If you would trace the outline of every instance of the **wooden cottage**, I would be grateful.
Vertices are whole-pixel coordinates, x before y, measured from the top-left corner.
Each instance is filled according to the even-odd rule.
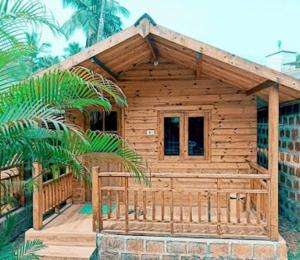
[[[78,65],[91,69],[114,81],[121,87],[128,99],[128,108],[115,107],[111,113],[98,112],[98,122],[92,124],[79,112],[73,113],[69,119],[82,127],[118,133],[140,154],[147,160],[151,174],[151,186],[146,186],[138,183],[118,166],[111,163],[93,169],[92,190],[81,183],[72,179],[71,173],[66,173],[57,182],[44,183],[34,196],[34,210],[35,216],[34,229],[27,232],[26,239],[40,238],[50,245],[71,246],[95,246],[95,233],[137,236],[166,237],[253,239],[278,241],[278,151],[279,103],[300,98],[300,82],[284,74],[246,60],[158,25],[148,15],[144,15],[131,27],[112,36],[73,56],[54,67],[68,69]],[[256,164],[257,142],[257,97],[269,103],[269,131],[268,170]],[[74,201],[72,205],[48,224],[42,222],[44,213],[70,198]],[[93,214],[80,214],[81,205],[90,201],[93,206]],[[55,199],[49,197],[53,192],[59,194]]]

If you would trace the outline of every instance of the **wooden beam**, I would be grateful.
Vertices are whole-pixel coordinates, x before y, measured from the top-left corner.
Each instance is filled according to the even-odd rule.
[[[251,95],[255,93],[270,87],[276,85],[277,83],[271,80],[267,80],[250,89],[246,91],[246,93],[247,95]]]
[[[95,64],[99,67],[101,68],[101,70],[108,74],[110,78],[111,77],[114,81],[117,81],[117,77],[104,63],[94,56],[94,57],[91,58],[90,61]]]
[[[278,158],[279,148],[278,150],[279,140],[279,86],[274,86],[270,88],[269,95],[268,118],[268,147],[268,170],[270,174],[271,179],[270,188],[270,221],[270,238],[273,240],[278,240]]]
[[[197,66],[196,71],[196,77],[197,79],[200,78],[200,77],[202,73],[202,62],[203,58],[202,60],[203,56],[202,53],[197,52],[196,55],[196,62]]]
[[[145,36],[145,40],[152,54],[154,63],[158,63],[159,61],[158,51],[156,47],[154,45],[152,38],[148,35],[146,38]]]

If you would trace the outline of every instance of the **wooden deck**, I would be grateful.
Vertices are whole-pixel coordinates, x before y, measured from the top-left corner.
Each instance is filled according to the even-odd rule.
[[[25,234],[25,239],[28,240],[38,239],[44,242],[47,247],[39,252],[39,255],[44,259],[89,259],[95,250],[96,248],[96,233],[92,231],[92,214],[80,214],[79,210],[83,206],[80,204],[72,205],[67,208],[56,216],[56,217],[44,222],[41,230],[30,229]]]

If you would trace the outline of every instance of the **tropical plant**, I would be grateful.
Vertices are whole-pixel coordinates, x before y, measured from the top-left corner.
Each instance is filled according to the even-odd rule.
[[[117,32],[122,30],[123,23],[121,17],[129,17],[129,11],[124,7],[120,5],[118,1],[114,0],[62,0],[65,7],[66,6],[70,6],[75,10],[70,19],[65,22],[62,27],[63,31],[68,35],[70,35],[78,29],[82,29],[86,37],[86,47],[90,46],[95,43],[104,38],[106,38]]]
[[[12,235],[13,237],[14,228],[17,222],[17,216],[10,214],[6,216],[6,218],[2,225],[2,229],[0,235],[0,260],[29,260],[40,259],[36,254],[36,252],[44,248],[45,246],[41,241],[37,240],[22,242],[15,241],[14,243],[11,243]]]
[[[65,55],[63,56],[66,58],[67,58],[76,54],[82,50],[82,48],[78,42],[71,42],[71,44],[70,42],[66,48],[64,48]]]
[[[110,110],[112,106],[106,96],[112,97],[116,103],[122,106],[127,105],[126,99],[121,89],[112,82],[84,68],[78,67],[68,71],[54,71],[46,73],[39,77],[35,77],[20,83],[0,93],[0,169],[10,168],[20,164],[25,161],[29,162],[40,161],[47,169],[50,165],[71,166],[75,175],[80,179],[86,170],[78,156],[97,152],[102,153],[99,158],[103,160],[110,158],[119,158],[127,170],[131,172],[136,176],[142,178],[144,169],[142,160],[122,139],[115,135],[88,131],[84,133],[76,126],[65,122],[65,113],[71,109],[78,109],[83,112],[97,109]]]

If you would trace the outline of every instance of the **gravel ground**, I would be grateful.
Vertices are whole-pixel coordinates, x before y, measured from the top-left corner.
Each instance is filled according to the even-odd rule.
[[[280,225],[279,230],[280,228],[280,233],[286,241],[287,242],[288,252],[288,259],[291,260],[299,260],[300,258],[300,227],[295,225],[283,219],[280,219]]]

